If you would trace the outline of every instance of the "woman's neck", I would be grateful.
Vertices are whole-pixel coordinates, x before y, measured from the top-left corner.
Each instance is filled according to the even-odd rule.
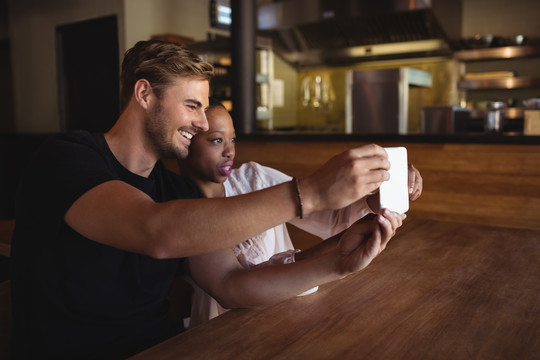
[[[225,189],[223,183],[218,183],[206,181],[196,181],[196,182],[198,186],[206,197],[208,198],[225,197]]]

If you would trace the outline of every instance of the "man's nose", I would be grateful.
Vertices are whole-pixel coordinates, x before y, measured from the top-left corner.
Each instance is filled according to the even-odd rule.
[[[197,117],[196,121],[193,122],[193,125],[197,128],[202,132],[208,131],[209,127],[208,121],[206,115],[206,114],[203,110],[201,115]]]

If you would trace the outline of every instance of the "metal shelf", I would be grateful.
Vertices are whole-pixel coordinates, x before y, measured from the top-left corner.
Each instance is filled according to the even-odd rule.
[[[463,61],[472,61],[489,60],[518,58],[540,56],[540,46],[507,46],[505,47],[487,48],[458,51],[454,53],[454,58]]]
[[[497,89],[510,89],[527,88],[540,87],[540,78],[526,77],[510,77],[506,78],[491,79],[473,80],[463,80],[458,82],[458,88],[462,90],[474,90]]]

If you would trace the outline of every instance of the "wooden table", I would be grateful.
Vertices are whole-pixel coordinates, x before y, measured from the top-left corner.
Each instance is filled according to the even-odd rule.
[[[385,251],[366,269],[343,280],[322,286],[317,293],[288,300],[272,306],[250,309],[234,310],[136,355],[134,359],[368,359],[540,359],[540,231],[499,228],[428,220],[408,219]]]

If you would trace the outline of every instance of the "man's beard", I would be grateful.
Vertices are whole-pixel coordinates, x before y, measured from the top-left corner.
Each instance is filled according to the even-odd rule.
[[[146,122],[146,131],[151,145],[161,158],[169,158],[182,159],[188,156],[188,148],[181,146],[175,146],[172,140],[169,136],[167,125],[169,123],[168,118],[161,103],[159,102],[151,111]]]

